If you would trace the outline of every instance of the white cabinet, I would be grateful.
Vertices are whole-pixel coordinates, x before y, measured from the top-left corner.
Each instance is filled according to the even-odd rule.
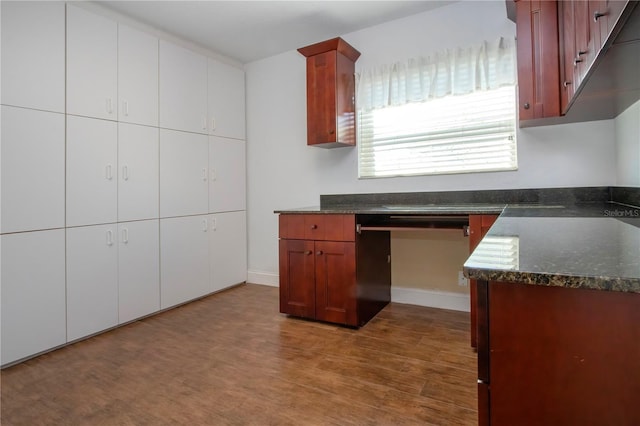
[[[2,270],[1,271],[1,364],[7,364],[36,353],[61,345],[66,342],[65,289],[65,230],[60,229],[44,231],[12,234],[0,236]]]
[[[159,46],[159,111],[160,127],[170,129],[201,133],[207,133],[207,61],[206,57],[166,41],[160,40]]]
[[[246,210],[246,145],[244,141],[211,136],[209,140],[209,164],[210,170],[209,193],[209,212],[216,212]]]
[[[1,221],[0,228],[2,233],[64,227],[65,191],[65,127],[63,114],[20,108],[2,106],[0,154],[1,160]]]
[[[145,221],[118,223],[118,319],[121,324],[152,313],[158,311],[160,307],[159,224],[159,220],[149,220]]]
[[[117,47],[118,42],[117,33],[117,24],[107,18],[97,15],[68,3],[67,12],[67,113],[77,115],[114,120],[117,118]]]
[[[158,126],[158,39],[154,37],[119,23],[118,28],[118,95],[119,99],[118,116],[118,121],[153,126]]]
[[[72,341],[87,336],[117,325],[118,321],[118,302],[117,263],[118,259],[117,230],[116,225],[99,225],[66,229],[67,241],[66,245],[67,255],[67,340]]]
[[[208,92],[209,134],[244,140],[245,136],[245,78],[243,70],[216,60],[208,59]]]
[[[118,217],[118,221],[126,221],[159,218],[159,132],[158,128],[122,123],[118,123]]]
[[[117,123],[109,121],[71,116],[67,116],[67,161],[66,220],[67,226],[73,226],[117,222]]]
[[[247,249],[246,226],[246,213],[242,211],[210,215],[210,245],[209,249],[210,259],[210,273],[213,290],[216,291],[247,281]]]
[[[209,244],[208,219],[206,215],[174,218],[160,219],[161,287],[161,309],[177,305],[213,292],[209,277]]]
[[[1,11],[1,49],[2,53],[1,70],[1,104],[10,105],[64,113],[65,100],[65,2],[30,2],[4,1],[0,3]]]
[[[167,217],[200,214],[208,214],[208,140],[206,135],[160,129],[160,217]]]

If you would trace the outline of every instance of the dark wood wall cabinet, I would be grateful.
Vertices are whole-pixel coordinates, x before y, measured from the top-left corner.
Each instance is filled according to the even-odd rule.
[[[478,323],[478,368],[479,424],[496,426],[509,425],[640,425],[640,419],[640,326],[640,294],[497,282],[478,281],[477,285]]]
[[[640,98],[640,9],[638,1],[618,0],[564,0],[558,1],[536,0],[516,0],[516,10],[519,102],[518,108],[521,127],[613,118]]]
[[[335,38],[323,42],[298,49],[300,53],[306,57],[307,101],[307,144],[311,146],[330,148],[349,146],[355,146],[356,142],[355,109],[355,63],[361,53],[340,38]]]
[[[280,214],[279,219],[279,238],[280,312],[294,316],[356,327],[364,325],[390,301],[391,272],[390,265],[390,232],[366,232],[356,233],[355,215],[325,214]]]

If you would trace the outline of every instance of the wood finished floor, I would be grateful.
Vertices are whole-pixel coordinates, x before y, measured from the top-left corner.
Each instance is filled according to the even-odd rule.
[[[476,398],[476,356],[469,346],[469,314],[400,304],[390,304],[363,328],[356,330],[290,318],[278,313],[278,288],[247,284],[137,322],[30,360],[1,372],[1,425],[439,425],[477,425]]]

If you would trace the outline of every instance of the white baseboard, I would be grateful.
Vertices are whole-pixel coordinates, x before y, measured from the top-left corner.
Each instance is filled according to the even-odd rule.
[[[397,303],[411,304],[421,306],[468,312],[470,308],[470,298],[468,294],[454,293],[435,290],[429,290],[399,287],[391,285],[391,301]],[[267,272],[253,271],[248,271],[248,277],[247,282],[250,283],[275,287],[279,287],[279,275]]]
[[[416,289],[412,288],[395,287],[391,285],[391,301],[397,303],[411,304],[421,306],[460,311],[469,312],[470,308],[470,296],[466,294],[448,292],[433,290]]]
[[[278,287],[279,285],[279,276],[280,275],[266,272],[252,271],[248,271],[247,283],[250,283]]]

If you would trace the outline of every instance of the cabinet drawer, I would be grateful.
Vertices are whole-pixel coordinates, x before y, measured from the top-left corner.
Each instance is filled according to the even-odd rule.
[[[312,214],[281,214],[279,217],[279,237],[289,239],[299,239],[333,241],[355,241],[355,215]]]

